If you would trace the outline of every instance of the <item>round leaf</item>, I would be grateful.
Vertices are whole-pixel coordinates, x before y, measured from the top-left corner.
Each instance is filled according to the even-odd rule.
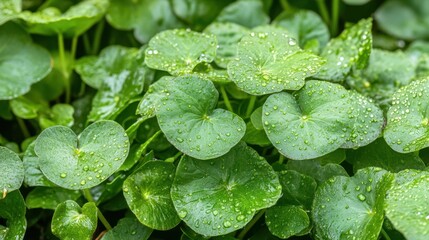
[[[156,114],[156,109],[158,109],[161,103],[161,99],[168,93],[168,85],[173,81],[173,77],[169,76],[163,76],[157,81],[149,86],[149,88],[143,97],[137,108],[136,113],[142,115],[143,117],[150,118],[155,116]]]
[[[178,166],[171,193],[174,205],[181,219],[196,232],[208,236],[213,236],[227,234],[245,226],[258,210],[272,206],[279,199],[281,192],[281,187],[277,176],[270,165],[252,149],[241,142],[224,156],[207,161],[202,161],[186,156],[182,158]]]
[[[221,22],[230,22],[242,25],[251,28],[262,25],[265,25],[269,23],[270,19],[268,15],[265,11],[262,1],[237,1],[232,3],[227,6],[221,11],[217,17],[216,21]]]
[[[0,26],[0,93],[0,100],[6,100],[15,98],[28,92],[32,84],[39,81],[47,75],[51,70],[51,61],[49,53],[46,49],[32,43],[31,39],[27,33],[17,25],[12,23],[7,23]]]
[[[0,220],[6,219],[6,226],[2,226],[0,223],[0,239],[9,239],[20,240],[24,239],[25,232],[27,224],[25,215],[26,213],[26,208],[24,200],[22,196],[19,191],[14,191],[9,193],[6,198],[2,199],[0,198]]]
[[[88,239],[86,240],[92,239],[93,233],[95,232],[97,225],[97,208],[94,202],[89,202],[85,204],[82,208],[75,202],[71,200],[68,200],[60,204],[56,208],[53,216],[51,225],[52,233],[61,239],[66,240],[83,239],[81,240]]]
[[[286,11],[278,16],[273,20],[273,24],[284,28],[298,41],[301,48],[306,48],[306,46],[316,39],[318,43],[319,47],[323,48],[329,40],[329,31],[327,27],[319,15],[312,11],[306,10],[301,10],[297,11],[292,11],[294,12]]]
[[[25,173],[24,178],[24,183],[29,186],[31,187],[36,186],[56,186],[55,184],[50,181],[45,177],[40,169],[39,161],[38,157],[34,151],[35,141],[32,141],[27,148],[24,153],[23,160],[23,164]]]
[[[153,230],[146,226],[142,224],[133,216],[131,216],[120,219],[117,225],[106,233],[101,240],[115,240],[119,239],[136,240],[148,240]]]
[[[262,95],[277,92],[284,90],[299,90],[304,84],[304,79],[309,76],[314,75],[319,69],[324,61],[319,57],[310,53],[300,49],[295,39],[288,36],[286,32],[269,28],[273,31],[252,32],[242,38],[238,45],[237,59],[228,64],[228,72],[231,78],[241,90],[254,95]]]
[[[162,99],[162,103],[157,111],[158,122],[161,129],[169,141],[178,149],[189,156],[201,159],[208,159],[218,157],[229,151],[233,146],[237,144],[244,135],[246,126],[244,121],[237,115],[224,109],[214,109],[217,103],[218,97],[218,93],[213,83],[195,76],[184,76],[175,78],[168,87],[168,94]]]
[[[358,171],[355,176],[349,178],[340,176],[331,178],[327,181],[318,187],[313,204],[313,217],[315,225],[316,234],[316,238],[321,239],[353,239],[351,238],[373,240],[377,239],[382,226],[384,215],[384,200],[387,191],[390,187],[393,179],[393,175],[379,168],[367,168]]]
[[[106,179],[119,168],[126,159],[129,149],[129,140],[124,130],[118,123],[111,121],[98,121],[89,126],[78,136],[69,128],[62,126],[55,126],[44,130],[39,136],[36,141],[35,152],[39,158],[41,170],[48,179],[61,187],[69,189],[86,189],[97,185]]]
[[[79,191],[66,189],[57,187],[36,187],[27,194],[26,199],[26,205],[28,209],[35,208],[39,208],[55,210],[57,205],[67,200],[72,200],[76,201],[81,195]]]
[[[327,59],[327,62],[315,76],[316,78],[336,82],[340,82],[344,81],[346,76],[355,65],[359,69],[365,68],[368,63],[372,47],[372,35],[371,31],[372,27],[372,19],[363,19],[356,24],[344,30],[338,37],[331,39],[327,46],[322,51],[321,56]]]
[[[426,100],[429,98],[429,78],[421,80],[417,80],[398,90],[392,97],[392,105],[389,109],[387,115],[387,124],[384,133],[384,138],[391,148],[399,152],[405,153],[417,151],[429,146],[429,116],[427,110],[429,107],[429,101]]]
[[[191,73],[194,68],[199,64],[204,62],[209,63],[213,61],[216,54],[216,50],[217,42],[216,38],[211,35],[196,32],[188,30],[176,29],[174,30],[167,30],[159,33],[151,39],[145,52],[146,55],[145,62],[150,68],[166,71],[173,75],[181,75],[187,73]]]
[[[0,1],[0,25],[10,20],[18,17],[19,12],[21,12],[21,0],[4,0]]]
[[[141,223],[151,228],[159,230],[167,230],[175,227],[180,221],[170,196],[170,189],[173,181],[175,169],[173,164],[162,161],[149,161],[143,165],[140,169],[132,174],[124,181],[123,190],[125,198],[132,212],[134,213]]]
[[[3,192],[4,196],[7,192],[11,192],[20,188],[24,179],[24,168],[23,163],[17,154],[11,150],[5,147],[0,146],[0,169],[2,169],[2,173],[0,175],[0,192]],[[2,197],[0,195],[0,200]]]
[[[414,177],[412,177],[413,172],[403,171],[402,174],[409,175],[410,180],[401,184],[397,184],[391,189],[388,192],[385,205],[386,215],[393,224],[395,228],[401,232],[407,239],[420,240],[429,239],[429,231],[428,227],[429,221],[429,197],[428,193],[429,185],[429,172],[422,172]]]
[[[263,107],[263,113],[262,118],[268,137],[279,152],[291,159],[309,159],[319,157],[335,150],[341,146],[345,141],[346,124],[348,120],[346,101],[348,93],[342,86],[326,82],[313,81],[309,81],[303,89],[298,92],[295,98],[290,94],[285,92],[271,95],[266,101]]]
[[[93,25],[101,19],[106,11],[109,4],[109,0],[84,0],[71,7],[65,12],[61,14],[60,10],[54,7],[48,7],[39,12],[35,12],[25,11],[20,14],[20,17],[27,23],[28,32],[45,35],[54,35],[61,34],[70,37],[78,36],[85,32]]]
[[[139,42],[146,43],[157,33],[167,29],[178,28],[183,26],[183,25],[173,12],[170,4],[168,0],[159,0],[155,1],[151,0],[142,0],[138,1],[132,0],[111,0],[109,8],[106,17],[107,21],[116,28],[126,30],[134,29],[134,35]]]
[[[84,82],[98,90],[97,94],[93,98],[91,111],[89,115],[89,121],[95,121],[101,119],[114,119],[129,103],[135,97],[142,92],[146,79],[150,79],[152,72],[143,64],[143,50],[132,48],[128,48],[120,46],[109,46],[101,51],[99,57],[87,56],[80,59],[76,64],[76,70],[81,76]]]
[[[428,29],[429,25],[427,12],[429,11],[429,2],[417,0],[393,0],[384,2],[375,13],[375,18],[377,21],[379,27],[384,31],[398,38],[410,40],[421,38],[425,39],[425,38],[429,37],[429,33]]]
[[[295,235],[300,235],[308,230],[310,226],[310,221],[309,217],[306,212],[302,207],[291,205],[285,206],[275,206],[270,208],[266,211],[265,218],[266,223],[268,228],[272,234],[283,239],[285,239]]]
[[[215,59],[215,63],[222,68],[226,68],[228,63],[234,59],[236,55],[237,51],[237,44],[241,39],[248,31],[248,29],[244,27],[237,24],[228,22],[224,23],[214,22],[205,29],[204,32],[215,35],[218,41],[218,46]]]
[[[276,205],[282,205],[280,206],[291,205],[300,205],[309,210],[313,201],[314,195],[317,185],[316,181],[311,177],[297,172],[292,170],[284,170],[278,173],[280,182],[282,186],[282,196],[279,200]]]

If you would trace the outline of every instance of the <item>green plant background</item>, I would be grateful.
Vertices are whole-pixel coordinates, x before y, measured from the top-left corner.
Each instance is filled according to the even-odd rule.
[[[0,239],[181,239],[185,240],[278,239],[344,239],[429,240],[429,41],[429,1],[410,0],[85,0],[1,0],[0,5],[0,169]]]

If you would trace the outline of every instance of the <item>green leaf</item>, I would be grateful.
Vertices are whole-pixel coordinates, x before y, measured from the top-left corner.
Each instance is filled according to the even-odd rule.
[[[318,43],[318,48],[322,48],[328,43],[330,35],[327,27],[319,15],[312,11],[306,10],[299,10],[295,11],[285,11],[278,16],[273,20],[273,25],[282,27],[286,29],[291,35],[294,38],[298,41],[300,47],[306,49],[315,39]],[[316,50],[319,52],[319,49]]]
[[[132,99],[142,92],[145,80],[150,78],[152,73],[144,64],[143,49],[128,48],[120,46],[109,46],[101,51],[99,57],[89,56],[80,59],[76,64],[76,70],[81,76],[84,82],[99,90],[92,100],[92,108],[89,117],[89,121],[94,121],[102,119],[114,119],[129,103]]]
[[[39,119],[39,123],[42,129],[45,129],[56,125],[60,125],[70,127],[74,124],[74,120],[73,116],[74,112],[74,108],[70,105],[68,104],[64,104],[58,103],[60,104],[55,104],[50,110],[45,113],[41,114]]]
[[[315,76],[316,78],[336,82],[342,82],[354,66],[355,66],[359,69],[365,68],[368,63],[372,45],[372,35],[371,31],[372,25],[372,18],[361,20],[356,24],[344,30],[338,37],[331,39],[327,46],[322,51],[321,56],[327,59],[327,62]]]
[[[6,100],[15,98],[28,92],[31,85],[45,77],[51,70],[51,61],[49,53],[46,49],[32,43],[30,36],[19,26],[13,23],[7,23],[0,26],[0,85],[2,86],[0,89],[0,100]]]
[[[233,146],[237,144],[244,135],[245,131],[245,123],[238,115],[223,109],[215,109],[218,98],[218,93],[213,83],[195,76],[189,75],[188,76],[178,77],[171,82],[168,88],[169,95],[162,99],[162,103],[157,111],[158,122],[161,129],[171,144],[184,153],[192,157],[200,159],[209,159],[221,156],[229,151]]]
[[[26,199],[26,205],[28,209],[35,208],[39,208],[55,210],[57,205],[67,200],[72,200],[76,201],[81,195],[78,191],[72,190],[56,187],[36,187],[27,194]]]
[[[173,164],[161,161],[149,161],[126,179],[123,185],[124,196],[132,212],[134,213],[141,223],[151,228],[159,230],[166,230],[174,228],[180,221],[170,196],[171,185],[174,178],[175,168]]]
[[[310,210],[312,204],[317,185],[316,181],[311,177],[292,170],[284,170],[279,172],[278,173],[280,182],[282,186],[282,196],[279,200],[276,205],[284,206],[287,205],[301,205],[305,209]]]
[[[353,92],[349,92],[339,85],[327,82],[317,81],[311,80],[299,91],[294,95],[284,92],[271,95],[266,101],[263,107],[262,121],[264,122],[264,128],[267,133],[268,137],[273,144],[281,153],[289,158],[297,160],[308,159],[319,157],[331,152],[340,147],[345,147],[347,148],[366,145],[378,137],[380,133],[383,122],[382,112],[369,100]],[[282,124],[285,122],[289,124]]]
[[[80,35],[85,32],[102,18],[107,9],[109,4],[109,0],[84,0],[72,6],[63,13],[57,8],[53,7],[49,7],[37,12],[24,11],[19,16],[26,22],[26,26],[29,32],[32,33],[46,35],[56,35],[61,34],[67,37],[75,37]]]
[[[266,134],[264,130],[260,130],[256,129],[252,123],[253,122],[248,122],[246,125],[246,132],[242,140],[249,144],[252,144],[262,146],[267,146],[271,145],[271,143]]]
[[[427,226],[429,222],[429,196],[427,192],[429,188],[429,172],[422,172],[413,177],[414,174],[406,170],[398,174],[408,175],[409,181],[395,184],[388,192],[385,204],[386,215],[393,224],[395,228],[401,232],[407,239],[422,240],[429,238],[429,231]]]
[[[428,28],[429,24],[426,12],[429,11],[429,3],[425,1],[424,2],[417,0],[391,0],[385,2],[379,7],[375,13],[375,18],[379,27],[385,32],[398,38],[409,40],[424,38],[429,38],[429,33]]]
[[[34,97],[24,96],[20,96],[10,101],[10,107],[12,111],[16,116],[21,118],[24,119],[33,119],[38,117],[41,110],[45,108],[48,108],[48,103],[42,100],[33,98]]]
[[[134,29],[134,35],[139,42],[146,43],[156,34],[164,30],[181,27],[185,26],[179,20],[173,12],[170,4],[168,0],[159,0],[155,1],[151,0],[142,0],[138,1],[132,0],[111,0],[106,17],[107,21],[114,27],[119,29],[126,30]]]
[[[230,4],[223,9],[219,14],[216,19],[216,21],[221,22],[230,22],[234,23],[251,28],[262,25],[269,24],[270,18],[265,11],[264,7],[262,2],[258,0],[240,0],[242,1],[237,1]]]
[[[315,225],[316,234],[316,238],[321,239],[353,239],[351,238],[373,240],[377,239],[382,226],[384,215],[384,201],[387,190],[389,189],[393,180],[393,175],[379,168],[366,168],[358,171],[355,176],[349,178],[340,176],[331,178],[327,181],[318,187],[313,204],[313,217]]]
[[[347,79],[347,84],[360,93],[366,96],[373,98],[378,103],[382,105],[389,105],[392,96],[395,91],[401,87],[410,83],[416,75],[416,70],[417,66],[415,61],[411,61],[410,57],[400,51],[393,52],[377,49],[373,49],[371,53],[367,68],[360,70],[355,69],[351,75]]]
[[[309,76],[314,75],[319,69],[323,63],[323,60],[317,56],[305,51],[302,51],[297,44],[296,40],[292,38],[285,32],[278,29],[268,28],[270,31],[262,27],[260,32],[256,31],[244,36],[238,44],[237,58],[228,64],[228,72],[231,78],[240,89],[250,94],[257,95],[262,95],[277,92],[284,90],[299,90],[304,84],[304,79]]]
[[[426,79],[418,80],[412,82],[408,85],[398,90],[392,97],[392,105],[389,109],[387,115],[387,124],[384,133],[384,138],[389,146],[396,151],[404,153],[417,151],[429,146],[429,131],[428,127],[429,123],[429,117],[427,109],[429,108],[429,103],[427,100],[429,97],[429,80],[427,77]]]
[[[316,180],[318,184],[322,183],[330,178],[334,176],[348,176],[347,172],[341,165],[330,163],[323,165],[317,160],[296,161],[292,160],[286,164],[286,169],[293,170],[306,175],[310,176]]]
[[[176,29],[174,30],[167,30],[159,33],[151,39],[145,52],[145,63],[151,68],[166,71],[173,75],[181,75],[192,72],[197,65],[204,62],[209,63],[213,61],[216,54],[217,41],[215,37],[204,33],[200,33],[188,30]]]
[[[288,205],[284,206],[275,206],[268,209],[265,214],[265,220],[269,230],[274,235],[280,238],[285,239],[295,235],[303,235],[300,233],[306,233],[310,226],[310,219],[306,212],[302,207],[293,205]]]
[[[201,30],[203,29],[213,21],[214,21],[223,8],[228,5],[232,1],[228,0],[219,0],[215,1],[211,0],[170,0],[175,14],[178,18],[182,20],[188,25],[192,26],[192,29]]]
[[[17,18],[18,15],[21,11],[21,1],[23,0],[4,0],[0,2],[0,25],[1,25],[6,22],[15,18]]]
[[[269,164],[252,149],[241,142],[224,156],[207,161],[201,161],[185,155],[178,165],[171,193],[174,205],[181,219],[196,232],[208,236],[213,236],[227,234],[245,226],[259,209],[267,208],[275,204],[281,193],[281,187],[277,176]]]
[[[36,141],[35,152],[39,158],[40,164],[40,168],[45,176],[51,181],[64,188],[71,189],[86,189],[97,185],[106,179],[120,167],[127,157],[129,149],[129,140],[124,130],[118,123],[111,121],[98,121],[89,126],[78,136],[69,128],[62,126],[55,126],[44,130],[39,136]]]
[[[115,240],[119,239],[136,240],[148,240],[153,230],[147,227],[139,222],[136,217],[132,216],[128,216],[123,218],[119,220],[118,224],[112,229],[107,232],[102,238],[102,240]]]
[[[24,178],[24,183],[30,187],[35,186],[57,186],[54,184],[45,177],[40,169],[39,162],[40,162],[38,157],[34,151],[35,141],[32,141],[27,148],[24,153],[23,162],[24,169],[25,173]]]
[[[241,39],[249,30],[243,26],[233,23],[226,22],[224,23],[214,22],[207,27],[204,31],[206,33],[215,35],[218,41],[218,45],[215,58],[214,60],[217,65],[223,68],[227,68],[228,63],[233,60],[236,56],[237,50],[237,44]]]
[[[161,103],[161,99],[166,96],[170,82],[174,81],[172,76],[163,76],[157,81],[149,86],[149,88],[143,97],[139,104],[137,108],[136,113],[141,115],[145,118],[150,118],[156,116],[156,109],[158,109]]]
[[[93,233],[95,232],[97,225],[97,208],[94,202],[89,202],[84,204],[82,208],[75,202],[71,200],[68,200],[60,204],[56,208],[53,216],[51,225],[52,233],[61,239],[66,240],[71,240],[78,239],[87,240],[92,239]]]
[[[6,198],[0,199],[0,219],[3,225],[3,220],[6,220],[6,226],[2,226],[0,223],[0,239],[4,239],[6,240],[11,239],[20,240],[24,239],[27,223],[25,215],[26,213],[26,208],[24,200],[20,192],[18,191],[14,191],[9,193]]]
[[[347,153],[347,161],[353,164],[354,172],[361,168],[369,167],[373,166],[375,167],[379,167],[392,172],[398,172],[405,169],[418,169],[422,170],[425,168],[425,164],[419,156],[418,152],[413,152],[405,154],[402,154],[395,151],[388,145],[383,138],[380,138],[368,145]]]
[[[3,192],[3,196],[0,196],[0,199],[5,197],[8,192],[11,192],[20,188],[24,179],[24,168],[23,164],[21,160],[17,154],[11,150],[5,147],[0,146],[0,169],[2,169],[2,173],[0,175],[0,192]]]

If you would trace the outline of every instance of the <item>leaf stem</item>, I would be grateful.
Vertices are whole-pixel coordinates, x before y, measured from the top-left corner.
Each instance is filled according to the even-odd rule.
[[[256,95],[251,95],[249,102],[249,104],[246,111],[246,118],[249,117],[250,117],[250,116],[253,111],[257,97]]]
[[[279,154],[279,161],[278,159],[279,164],[283,164],[285,157],[281,154]]]
[[[339,0],[333,0],[331,8],[332,9],[331,13],[332,17],[331,26],[331,31],[332,37],[336,36],[338,32],[338,28],[339,12],[339,7],[340,3]]]
[[[177,160],[176,159],[180,157],[183,153],[179,151],[178,153],[177,153],[173,156],[166,159],[165,158],[165,162],[169,162],[173,163]]]
[[[65,56],[64,39],[62,33],[60,33],[56,36],[58,36],[58,44],[59,56],[62,74],[64,78],[65,88],[66,99],[66,103],[69,103],[70,101],[71,89],[69,75],[67,69],[66,63]]]
[[[88,32],[86,32],[83,36],[83,41],[85,52],[86,54],[90,54],[91,50],[90,42],[89,39]]]
[[[99,22],[95,31],[92,48],[92,54],[95,55],[99,52],[99,50],[101,42],[102,34],[104,30],[104,27],[105,23],[104,19]]]
[[[108,221],[107,220],[97,206],[97,215],[99,219],[104,226],[107,230],[111,230],[112,228]],[[84,196],[88,202],[95,202],[91,194],[89,189],[83,189],[82,192]]]
[[[160,130],[158,131],[142,144],[140,146],[138,150],[138,151],[142,151],[140,152],[144,151],[151,142],[163,132]]]
[[[292,8],[290,6],[287,0],[281,0],[280,2],[282,7],[285,12],[290,12]]]
[[[330,20],[330,19],[327,8],[325,2],[325,0],[316,0],[320,13],[322,18],[326,24],[329,24]]]
[[[71,55],[72,63],[72,67],[74,66],[74,62],[76,54],[77,47],[78,41],[78,36],[74,36],[72,39],[71,46]]]
[[[389,236],[383,228],[381,228],[381,233],[385,239],[386,240],[391,240],[390,236]]]
[[[229,100],[228,96],[224,87],[224,85],[221,85],[220,87],[220,91],[224,101],[226,107],[229,111],[234,112],[231,104]]]
[[[126,134],[130,137],[137,129],[140,125],[140,124],[146,120],[146,118],[141,117],[137,119],[138,120],[126,129]]]
[[[22,133],[23,133],[24,137],[27,138],[31,137],[31,136],[27,127],[24,121],[20,117],[16,117],[16,119],[20,128]]]
[[[266,210],[267,209],[262,209],[264,210],[259,211],[255,216],[244,228],[239,234],[237,237],[240,240],[244,238],[247,233],[254,225],[264,214]]]

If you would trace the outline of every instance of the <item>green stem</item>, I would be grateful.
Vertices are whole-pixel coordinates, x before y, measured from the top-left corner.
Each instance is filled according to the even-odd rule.
[[[112,228],[108,221],[107,220],[97,206],[97,214],[99,219],[104,226],[107,230],[111,230]],[[88,202],[95,202],[91,194],[89,189],[83,189],[82,192],[84,196]]]
[[[278,159],[279,164],[283,164],[285,158],[281,153],[279,156],[279,161]]]
[[[331,13],[332,17],[331,26],[331,31],[332,37],[336,36],[338,32],[338,28],[339,12],[339,7],[340,3],[339,0],[333,0],[331,8],[332,9]]]
[[[225,89],[223,85],[221,85],[220,88],[221,94],[222,96],[226,107],[229,111],[234,112],[232,106],[230,102],[227,94]]]
[[[104,20],[101,20],[98,24],[96,29],[93,41],[92,54],[95,55],[99,52],[99,50],[101,42],[102,35],[104,28],[104,24],[105,26]]]
[[[89,53],[90,55],[91,49],[89,38],[87,31],[83,36],[83,43],[85,51],[85,52],[88,56]]]
[[[162,133],[162,131],[160,130],[158,131],[142,144],[140,146],[138,150],[139,152],[143,152],[152,141]]]
[[[383,228],[381,228],[381,233],[385,239],[386,240],[391,240],[390,236],[387,234]]]
[[[320,13],[322,18],[326,24],[329,24],[330,21],[328,12],[325,2],[325,0],[316,0]]]
[[[250,98],[248,107],[247,108],[246,113],[246,117],[250,117],[250,116],[253,111],[257,97],[254,95],[253,94]]]
[[[71,46],[71,52],[72,66],[74,66],[74,62],[76,54],[77,47],[78,41],[78,36],[74,36],[72,39]]]
[[[244,238],[247,233],[254,225],[263,215],[265,213],[266,209],[262,209],[264,210],[259,211],[256,215],[244,228],[239,234],[237,237],[240,240]]]
[[[25,123],[22,118],[16,117],[16,119],[18,123],[22,133],[23,133],[24,137],[27,138],[31,137],[31,136],[27,127]]]
[[[59,55],[61,70],[62,74],[64,78],[65,88],[66,99],[66,103],[69,103],[70,101],[71,90],[70,83],[69,75],[67,70],[67,66],[65,58],[65,55],[64,40],[63,36],[60,32],[58,35],[58,45]]]
[[[290,6],[287,0],[281,0],[280,2],[282,7],[285,12],[290,12],[292,8]]]
[[[165,162],[169,162],[174,163],[176,159],[180,157],[183,153],[179,151],[178,153],[177,153],[172,157],[165,159]]]
[[[138,118],[136,122],[131,125],[131,126],[126,129],[126,132],[128,136],[131,136],[136,130],[140,125],[140,124],[146,120],[146,118]]]

